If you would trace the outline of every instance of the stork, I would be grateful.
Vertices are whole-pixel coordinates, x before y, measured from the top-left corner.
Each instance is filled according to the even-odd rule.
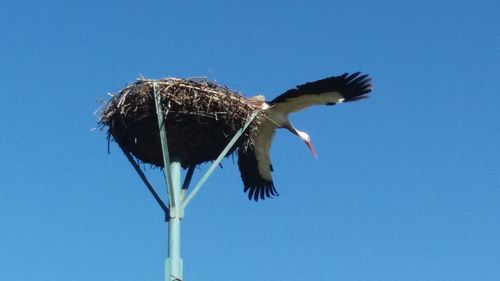
[[[358,72],[351,74],[346,73],[339,76],[335,76],[297,86],[276,97],[271,102],[266,102],[264,96],[257,96],[249,99],[250,103],[257,104],[261,106],[266,118],[258,127],[254,144],[245,151],[239,150],[238,155],[238,164],[245,192],[248,192],[248,198],[256,201],[279,195],[275,188],[271,174],[273,170],[269,154],[272,141],[277,128],[285,128],[305,142],[315,157],[317,156],[308,134],[295,128],[289,120],[288,115],[314,105],[334,105],[340,103],[354,101],[365,98],[371,91],[371,80],[368,75]]]

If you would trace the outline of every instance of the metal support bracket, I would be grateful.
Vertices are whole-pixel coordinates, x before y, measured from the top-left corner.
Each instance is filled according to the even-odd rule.
[[[163,211],[165,215],[165,221],[169,221],[169,209],[158,194],[156,190],[153,186],[149,181],[140,167],[133,157],[130,152],[126,151],[122,148],[122,150],[125,155],[136,171],[146,186]]]
[[[255,111],[246,122],[243,127],[239,130],[237,132],[217,158],[211,165],[210,167],[204,175],[193,189],[183,201],[182,204],[182,208],[184,210],[194,197],[199,191],[208,178],[223,159],[235,143],[255,118],[259,112]]]
[[[173,188],[172,175],[167,171],[170,167],[170,155],[168,150],[168,146],[166,130],[165,125],[165,116],[161,104],[161,97],[157,90],[158,86],[158,82],[153,82],[153,90],[158,121],[160,134],[160,138],[162,146],[162,153],[164,165],[164,175],[168,184],[167,190],[168,192],[170,211],[172,218],[172,211],[177,207],[179,200],[173,196],[171,196],[175,194]]]

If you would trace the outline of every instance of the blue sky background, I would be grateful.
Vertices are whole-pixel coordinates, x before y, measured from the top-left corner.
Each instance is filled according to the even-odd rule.
[[[275,182],[281,197],[257,203],[246,200],[237,166],[228,158],[189,207],[183,225],[182,249],[186,280],[414,280],[487,281],[500,280],[500,96],[498,85],[500,77],[500,5],[498,1],[93,1],[6,1],[0,10],[0,129],[0,280],[162,280],[166,245],[166,229],[161,212],[115,144],[108,156],[105,131],[94,130],[97,120],[93,113],[107,93],[118,91],[141,74],[149,78],[206,76],[250,96],[261,93],[271,98],[300,83],[360,70],[373,76],[374,90],[371,99],[332,107],[317,107],[291,117],[296,127],[309,133],[320,157],[316,160],[297,138],[285,131],[278,133],[272,149]],[[159,189],[164,191],[159,170],[147,171]]]

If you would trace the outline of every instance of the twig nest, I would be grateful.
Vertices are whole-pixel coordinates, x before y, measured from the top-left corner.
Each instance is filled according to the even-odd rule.
[[[121,90],[107,103],[101,114],[99,123],[103,126],[108,128],[108,137],[113,139],[125,152],[130,152],[137,158],[143,162],[162,167],[163,163],[158,121],[155,104],[153,83],[157,84],[157,94],[160,94],[162,110],[165,114],[164,120],[167,131],[168,146],[171,158],[181,162],[184,168],[216,159],[237,131],[243,127],[245,123],[253,112],[260,110],[259,106],[249,101],[239,94],[225,87],[203,79],[187,79],[168,78],[157,80],[141,79]],[[260,112],[230,151],[228,155],[232,154],[236,149],[246,150],[248,146],[252,144],[258,125],[264,117]]]

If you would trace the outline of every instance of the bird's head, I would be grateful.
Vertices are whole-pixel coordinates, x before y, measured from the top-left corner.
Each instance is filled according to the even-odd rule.
[[[297,131],[297,135],[304,141],[313,154],[315,158],[319,158],[318,157],[313,146],[311,142],[311,138],[310,137],[307,133],[301,131],[295,130]]]

